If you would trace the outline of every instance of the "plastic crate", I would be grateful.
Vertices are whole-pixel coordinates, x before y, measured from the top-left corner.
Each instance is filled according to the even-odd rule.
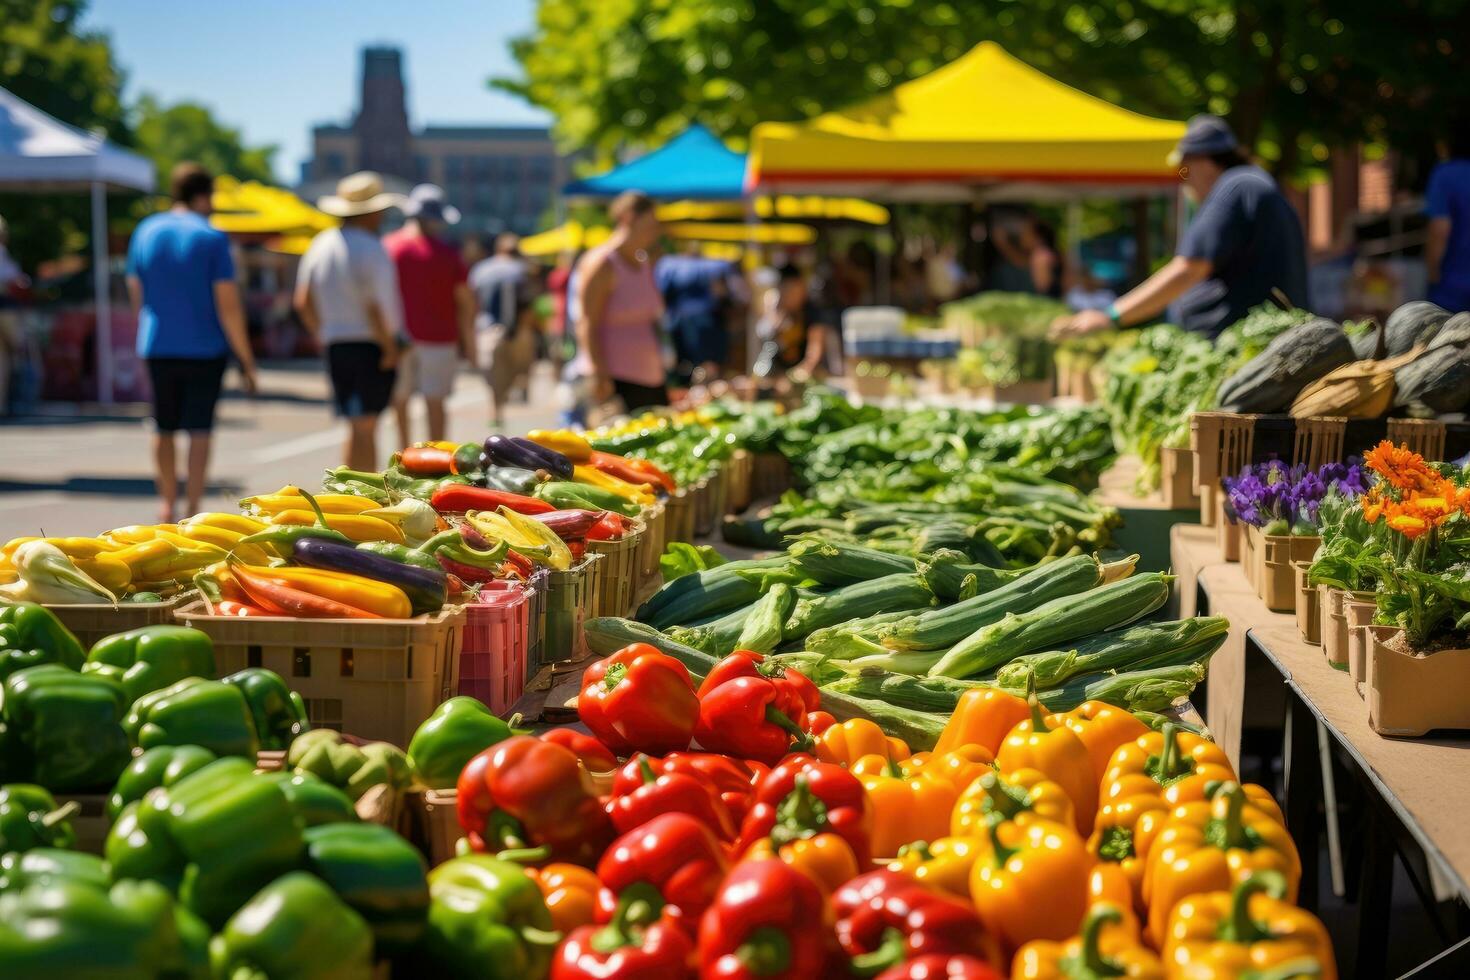
[[[465,613],[463,606],[447,607],[439,612],[405,620],[298,619],[283,617],[235,617],[212,615],[201,600],[174,611],[176,620],[207,633],[213,642],[218,673],[223,676],[248,667],[261,666],[277,672],[305,699],[311,726],[349,732],[368,740],[381,740],[405,747],[415,730],[442,701],[456,693]]]
[[[539,567],[533,574],[527,585],[531,592],[527,618],[528,633],[525,681],[529,682],[539,669],[545,648],[546,628],[546,602],[549,584],[549,570]]]
[[[176,596],[157,603],[142,603],[50,604],[46,606],[79,640],[84,649],[88,649],[99,640],[107,636],[147,626],[172,623],[176,609],[183,600],[183,596]]]
[[[465,605],[466,618],[459,664],[458,693],[476,698],[498,715],[507,714],[524,691],[527,672],[531,587],[513,582],[492,582],[481,590],[475,601]]]
[[[586,654],[587,649],[582,627],[590,609],[594,566],[603,559],[600,554],[592,553],[585,556],[582,562],[565,571],[549,570],[546,587],[544,643],[539,655],[540,661],[534,666],[537,670],[556,661],[579,659]]]
[[[664,549],[672,542],[693,542],[694,538],[696,495],[694,488],[685,489],[681,488],[669,496],[665,501],[665,521]]]
[[[626,616],[631,613],[642,577],[640,561],[645,528],[642,522],[634,522],[634,527],[619,540],[593,540],[587,542],[587,551],[601,556],[601,560],[595,563],[592,570],[591,602],[590,615],[595,616]]]

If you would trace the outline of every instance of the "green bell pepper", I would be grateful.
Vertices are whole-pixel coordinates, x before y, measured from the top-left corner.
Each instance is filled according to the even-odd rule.
[[[210,943],[210,960],[215,978],[268,978],[272,980],[370,980],[373,972],[373,940],[371,931],[360,915],[339,899],[325,883],[310,874],[298,871],[283,875],[260,890],[226,924]]]
[[[252,762],[233,757],[219,759],[170,786],[150,792],[144,799],[125,807],[108,835],[104,850],[115,880],[130,878],[155,880],[176,891],[183,905],[213,926],[221,926],[245,900],[274,879],[298,866],[303,846],[300,828],[288,798],[277,783],[254,776]]]
[[[455,787],[461,771],[474,755],[516,733],[509,724],[496,716],[479,700],[468,696],[456,696],[442,703],[416,731],[412,737],[408,749],[419,783],[430,789],[446,789]]]
[[[338,788],[309,773],[281,771],[259,774],[257,778],[275,782],[285,794],[303,829],[334,823],[354,823],[359,820],[352,801]]]
[[[216,674],[212,642],[207,634],[192,628],[173,625],[153,625],[106,637],[94,644],[82,669],[83,673],[97,673],[119,680],[131,703],[149,692],[169,686],[186,677],[215,678]]]
[[[431,899],[427,929],[422,946],[427,971],[438,971],[439,975],[507,980],[545,975],[560,934],[552,930],[552,919],[538,887],[519,865],[483,854],[469,854],[438,865],[428,876]]]
[[[313,775],[342,790],[355,801],[375,785],[386,784],[397,790],[406,789],[413,782],[413,769],[408,757],[398,748],[388,743],[377,742],[359,746],[343,741],[340,734],[331,730],[317,730],[303,734],[293,742],[287,756],[287,763],[293,770]]]
[[[22,853],[13,852],[0,855],[0,895],[21,890],[34,884],[44,884],[60,880],[81,882],[106,891],[110,883],[107,866],[99,855],[50,847],[39,847]]]
[[[309,828],[303,835],[306,846],[305,869],[318,876],[346,903],[362,915],[373,932],[378,951],[405,951],[417,942],[425,928],[429,899],[426,864],[420,852],[394,830],[376,823],[337,823]]]
[[[35,848],[69,849],[75,846],[76,836],[68,819],[79,809],[75,801],[59,807],[51,793],[42,786],[20,783],[0,786],[0,853],[28,851]]]
[[[86,659],[86,653],[77,639],[50,610],[36,603],[24,602],[0,606],[0,682],[19,669],[46,663],[55,663],[79,671]]]
[[[198,919],[179,907],[165,889],[151,881],[122,881],[107,889],[79,880],[51,880],[0,896],[0,976],[23,978],[48,977],[82,977],[135,978],[208,978],[208,930]]]
[[[223,678],[223,683],[231,685],[240,690],[249,706],[260,747],[266,750],[286,750],[296,737],[309,729],[306,707],[299,693],[290,690],[281,676],[270,670],[258,667],[249,667]]]
[[[240,756],[254,761],[260,747],[249,704],[240,688],[224,682],[189,676],[170,686],[143,696],[134,703],[123,722],[123,729],[134,746],[145,749],[160,745],[199,745],[219,756]]]
[[[45,664],[19,670],[4,681],[3,720],[6,729],[4,754],[0,754],[0,768],[11,778],[27,778],[54,791],[85,791],[109,788],[131,759],[127,736],[121,724],[127,709],[127,698],[119,682],[102,676],[80,674],[58,664]]]
[[[160,786],[168,787],[193,772],[216,760],[217,756],[209,749],[196,745],[158,745],[147,750],[132,760],[117,780],[106,806],[109,819],[114,822],[127,804],[141,799],[150,790]]]

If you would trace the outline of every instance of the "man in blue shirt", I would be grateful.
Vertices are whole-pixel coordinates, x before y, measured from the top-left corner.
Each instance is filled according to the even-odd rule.
[[[1431,173],[1426,194],[1426,211],[1429,221],[1425,258],[1430,300],[1451,312],[1470,311],[1470,118],[1453,128],[1446,160],[1437,165]]]
[[[727,322],[727,306],[744,304],[744,285],[731,263],[688,253],[665,255],[658,260],[655,270],[655,281],[665,301],[668,330],[675,348],[681,374],[690,375],[702,369],[702,380],[711,380],[718,377],[729,355],[730,333]]]
[[[1140,324],[1162,313],[1173,304],[1169,317],[1186,329],[1214,338],[1256,306],[1271,300],[1278,290],[1296,307],[1307,304],[1305,245],[1299,218],[1270,175],[1247,160],[1227,123],[1215,115],[1194,116],[1170,160],[1179,166],[1186,192],[1201,205],[1184,234],[1175,258],[1104,311],[1083,311],[1059,323],[1052,333],[1058,337],[1073,336],[1113,327]]]
[[[155,428],[154,448],[156,485],[162,504],[159,517],[166,523],[176,519],[177,476],[174,434],[181,430],[190,433],[186,483],[187,515],[199,512],[205,484],[215,412],[228,353],[233,351],[239,362],[246,392],[255,391],[255,369],[227,236],[209,225],[214,178],[198,165],[185,162],[174,168],[170,180],[173,203],[170,210],[144,218],[132,236],[127,260],[127,285],[138,324],[137,351],[149,367]]]

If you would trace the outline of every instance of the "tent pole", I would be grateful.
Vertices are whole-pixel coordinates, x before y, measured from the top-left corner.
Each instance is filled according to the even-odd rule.
[[[91,185],[91,215],[93,250],[94,298],[96,321],[95,334],[99,401],[104,404],[113,403],[113,364],[111,342],[111,320],[107,236],[106,191],[103,183],[94,181]]]

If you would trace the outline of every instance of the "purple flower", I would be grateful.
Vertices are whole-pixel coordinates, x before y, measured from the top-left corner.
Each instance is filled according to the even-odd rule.
[[[1222,480],[1230,506],[1239,520],[1256,527],[1264,527],[1270,524],[1283,523],[1304,534],[1316,530],[1320,503],[1333,488],[1345,495],[1357,495],[1367,491],[1368,478],[1357,458],[1344,462],[1332,462],[1312,471],[1302,464],[1289,467],[1279,459],[1247,466],[1238,477]]]

